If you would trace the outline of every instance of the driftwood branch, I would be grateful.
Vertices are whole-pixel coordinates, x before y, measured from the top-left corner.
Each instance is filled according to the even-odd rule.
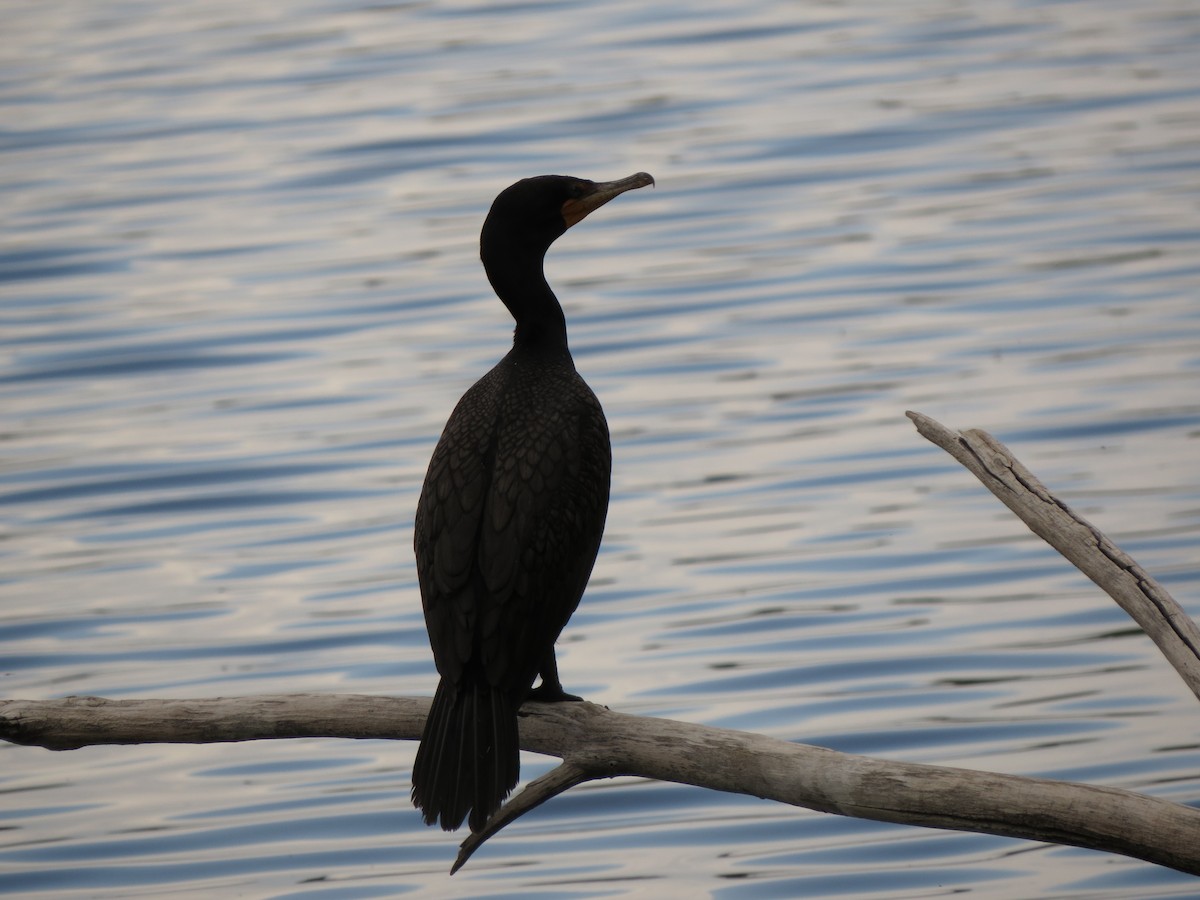
[[[588,703],[528,704],[522,709],[521,742],[524,749],[562,758],[565,764],[530,784],[499,811],[484,833],[467,838],[455,869],[489,836],[524,812],[586,780],[631,775],[762,797],[814,810],[888,822],[979,832],[1085,847],[1137,858],[1200,875],[1200,810],[1120,789],[862,757],[747,733],[663,719],[625,715]],[[318,736],[395,739],[418,739],[429,704],[428,699],[341,695],[279,695],[195,700],[108,700],[87,696],[45,701],[0,700],[0,738],[64,750],[92,744],[201,743]]]
[[[594,779],[631,775],[768,798],[814,810],[890,822],[1001,835],[1109,851],[1200,876],[1200,810],[1125,790],[953,768],[878,760],[751,734],[669,720],[623,715],[586,702],[523,706],[520,731],[522,748],[561,758],[564,764],[532,782],[500,809],[483,831],[464,841],[454,868],[460,867],[482,843],[514,819],[573,786]],[[429,707],[429,699],[338,695],[280,695],[192,700],[109,700],[87,696],[45,701],[0,700],[0,740],[60,750],[97,744],[200,743],[307,737],[418,739]],[[957,458],[1036,532],[1105,590],[1145,629],[1192,689],[1200,696],[1200,631],[1162,587],[1096,529],[1062,504],[1000,444],[984,432],[953,432],[921,414],[908,413],[922,434]]]
[[[980,429],[956,433],[923,414],[907,412],[921,434],[952,456],[971,472],[1033,531],[1113,598],[1149,636],[1194,693],[1200,698],[1200,628],[1156,580],[1091,524],[1052,494],[1000,441]]]
[[[431,702],[429,698],[381,697],[362,695],[292,694],[186,700],[135,699],[120,700],[83,696],[44,701],[0,700],[0,740],[61,751],[96,745],[159,743],[197,744],[295,738],[419,739]]]

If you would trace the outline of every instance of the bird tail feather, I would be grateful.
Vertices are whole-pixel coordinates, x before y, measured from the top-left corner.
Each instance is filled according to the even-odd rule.
[[[470,811],[469,825],[473,832],[479,832],[517,782],[519,775],[519,741],[516,712],[507,694],[494,688],[466,685],[457,688],[443,679],[438,686],[415,759],[412,776],[412,801],[422,812],[426,825],[439,823],[446,832],[458,829]]]

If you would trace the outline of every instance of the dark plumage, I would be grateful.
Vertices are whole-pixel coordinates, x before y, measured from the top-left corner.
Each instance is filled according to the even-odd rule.
[[[491,285],[516,320],[513,349],[462,397],[449,419],[431,459],[416,513],[414,542],[423,607],[435,662],[441,678],[414,763],[412,798],[427,822],[453,831],[470,812],[469,827],[478,832],[515,785],[519,777],[518,708],[527,699],[566,700],[556,669],[554,643],[580,600],[598,551],[608,506],[611,456],[607,423],[597,398],[576,370],[568,347],[564,314],[543,273],[543,257],[553,241],[589,213],[622,192],[654,183],[649,175],[640,173],[603,184],[561,175],[520,180],[497,196],[481,231],[481,257]]]

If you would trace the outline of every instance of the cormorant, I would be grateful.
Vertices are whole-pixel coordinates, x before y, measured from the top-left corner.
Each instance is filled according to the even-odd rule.
[[[591,212],[625,191],[653,184],[651,175],[641,173],[606,183],[553,175],[523,179],[501,192],[494,201],[481,231],[480,254],[489,282],[516,321],[513,349],[463,396],[451,414],[431,459],[416,512],[414,542],[422,601],[430,642],[440,679],[414,763],[412,798],[427,822],[454,831],[470,812],[470,830],[479,831],[519,779],[518,709],[525,700],[579,700],[563,691],[555,663],[554,642],[579,603],[599,549],[609,499],[611,453],[607,422],[597,398],[575,368],[569,348],[563,311],[543,274],[544,255],[553,241]]]

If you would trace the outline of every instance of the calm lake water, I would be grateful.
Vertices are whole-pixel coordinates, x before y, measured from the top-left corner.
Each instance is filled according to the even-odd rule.
[[[0,697],[194,697],[282,692],[431,694],[435,683],[411,557],[411,519],[429,454],[455,399],[507,349],[512,325],[476,261],[478,230],[494,193],[518,178],[550,171],[606,179],[646,169],[659,185],[624,196],[558,242],[546,268],[566,307],[577,363],[606,406],[616,455],[608,533],[588,592],[558,650],[565,686],[619,710],[744,729],[856,753],[1114,785],[1194,804],[1200,800],[1200,723],[1195,700],[1149,642],[1109,599],[1025,530],[966,471],[917,435],[903,411],[915,408],[955,428],[985,427],[1200,615],[1200,8],[1193,1],[685,3],[38,2],[5,2],[0,75],[0,286],[2,330]],[[448,879],[458,839],[423,827],[407,800],[413,743],[321,741],[47,751],[0,745],[0,892],[45,897],[590,897],[1103,898],[1200,896],[1198,880],[1125,858],[984,836],[887,826],[634,778],[587,785],[521,819]],[[551,764],[527,755],[526,778]]]

